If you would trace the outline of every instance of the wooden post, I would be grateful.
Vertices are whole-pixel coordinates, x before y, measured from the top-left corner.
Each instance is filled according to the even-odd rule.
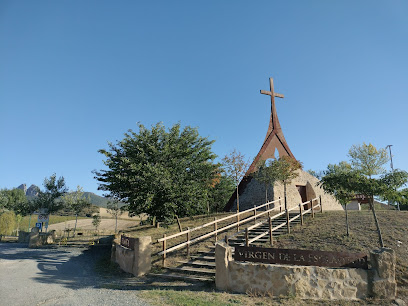
[[[300,213],[300,217],[301,225],[303,225],[303,218],[302,207],[302,203],[300,203],[299,206]]]
[[[290,233],[290,229],[289,216],[289,212],[287,208],[286,211],[286,218],[287,228],[287,232]]]
[[[239,212],[237,212],[237,232],[239,232],[239,220],[240,222],[239,216]]]
[[[217,221],[216,223],[217,218],[215,217],[214,216],[214,221],[215,221],[214,225],[215,239],[215,244],[217,241]]]
[[[166,253],[166,240],[163,240],[163,249],[162,262],[162,266],[165,267]],[[166,238],[166,234],[165,235],[164,233],[163,238]]]
[[[190,246],[191,234],[190,229],[191,228],[187,227],[188,232],[187,233],[187,256],[189,259],[190,255]]]
[[[257,214],[256,209],[256,205],[254,205],[254,209],[255,207],[254,212],[254,224],[256,224],[256,216]]]
[[[312,217],[313,219],[314,217],[314,213],[313,204],[313,200],[310,200],[311,207]]]
[[[246,228],[245,231],[245,246],[248,247],[249,246],[249,242],[247,241],[249,241],[248,228]]]
[[[320,208],[320,212],[322,213],[323,212],[322,205],[322,197],[320,194],[319,198]]]
[[[273,239],[272,224],[272,220],[269,214],[268,215],[269,231],[270,244],[272,247],[273,243]]]
[[[282,212],[282,208],[281,199],[279,196],[279,202],[280,212]]]

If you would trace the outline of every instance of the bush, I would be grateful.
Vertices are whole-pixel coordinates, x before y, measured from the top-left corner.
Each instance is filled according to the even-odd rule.
[[[16,217],[13,211],[8,211],[1,214],[0,219],[0,235],[11,235],[14,230],[16,227]]]

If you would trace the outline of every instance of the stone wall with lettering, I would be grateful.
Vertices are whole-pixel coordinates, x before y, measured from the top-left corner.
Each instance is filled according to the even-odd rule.
[[[297,186],[305,186],[307,199],[308,200],[321,196],[322,198],[322,202],[323,210],[343,210],[343,208],[339,202],[335,198],[329,194],[325,193],[323,189],[317,186],[318,179],[305,171],[299,170],[299,176],[292,181],[291,184],[287,185],[287,199],[289,208],[297,205],[302,202]],[[252,179],[247,186],[244,192],[240,196],[240,211],[252,208],[256,205],[260,205],[265,203],[265,185],[254,179]],[[280,198],[284,199],[284,189],[283,185],[279,183],[275,183],[273,187],[272,186],[268,188],[268,200],[276,200]],[[236,199],[233,205],[230,211],[236,211]]]
[[[369,297],[375,297],[391,299],[395,298],[396,293],[395,270],[395,253],[390,249],[381,249],[370,254],[371,270],[348,268],[332,268],[313,266],[305,266],[243,262],[234,261],[232,257],[232,248],[227,246],[222,241],[216,244],[216,288],[221,290],[244,293],[248,292],[266,294],[271,296],[293,296],[303,299],[351,300]]]

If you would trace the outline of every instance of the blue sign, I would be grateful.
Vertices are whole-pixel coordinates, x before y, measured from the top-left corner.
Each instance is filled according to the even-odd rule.
[[[42,228],[42,223],[38,222],[37,224],[36,222],[36,227],[40,229]]]

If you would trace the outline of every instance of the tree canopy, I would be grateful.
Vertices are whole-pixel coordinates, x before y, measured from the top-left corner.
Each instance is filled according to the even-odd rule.
[[[64,207],[65,203],[60,198],[69,190],[66,186],[64,177],[59,177],[58,180],[55,173],[48,178],[45,178],[43,184],[45,190],[40,190],[37,197],[32,200],[32,207],[36,209],[42,208],[47,209],[49,213],[55,212]]]
[[[107,168],[99,171],[94,171],[95,177],[99,183],[99,190],[107,191],[107,196],[125,203],[130,215],[145,213],[152,218],[156,217],[157,221],[173,222],[176,215],[180,217],[203,213],[207,210],[207,203],[213,180],[219,171],[219,165],[213,162],[216,156],[211,150],[212,141],[198,135],[197,129],[187,126],[182,129],[179,123],[166,130],[162,123],[158,123],[149,129],[138,123],[138,133],[130,130],[126,133],[124,138],[115,144],[109,143],[109,149],[98,150],[107,158],[104,162]]]
[[[351,164],[342,161],[339,165],[329,165],[320,181],[320,183],[324,190],[334,195],[342,204],[346,204],[352,199],[355,194],[364,194],[369,200],[369,204],[372,211],[379,239],[380,246],[384,247],[380,227],[377,218],[374,205],[374,196],[392,197],[397,195],[397,190],[408,182],[408,173],[405,171],[397,170],[387,173],[383,166],[388,160],[388,156],[385,149],[376,149],[372,144],[366,145],[364,142],[363,145],[353,145],[349,152]]]

